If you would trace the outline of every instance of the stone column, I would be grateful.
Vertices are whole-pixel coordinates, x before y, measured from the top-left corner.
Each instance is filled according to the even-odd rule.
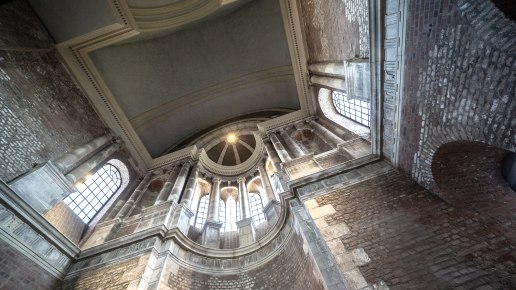
[[[279,172],[281,169],[281,161],[278,155],[273,146],[272,142],[269,140],[264,140],[264,143],[266,151],[268,155],[271,160],[271,163],[275,172]]]
[[[279,157],[282,162],[286,162],[291,160],[292,159],[290,155],[278,138],[276,134],[277,133],[271,133],[269,137],[273,145],[273,146]]]
[[[263,189],[265,194],[263,196],[262,194],[262,199],[264,206],[268,204],[271,201],[275,200],[274,191],[270,182],[270,180],[265,168],[264,166],[265,165],[260,163],[258,166],[258,169],[262,183]]]
[[[149,172],[140,183],[136,189],[131,195],[122,208],[118,213],[116,217],[119,218],[124,218],[129,212],[136,204],[140,197],[145,191],[149,185],[151,179],[152,173]]]
[[[263,211],[268,221],[278,217],[278,208],[279,203],[275,198],[275,194],[270,181],[269,177],[263,164],[258,164],[258,168],[262,182],[263,191],[264,191],[262,195]]]
[[[181,203],[182,203],[190,207],[192,200],[194,196],[195,190],[197,186],[197,181],[200,169],[200,167],[198,163],[197,163],[192,170],[189,177],[185,190],[181,199]]]
[[[164,185],[157,197],[155,202],[154,205],[156,205],[164,201],[168,200],[169,195],[170,195],[173,188],[173,181],[177,178],[177,174],[179,170],[179,166],[175,166],[173,169],[168,172],[166,180]]]
[[[113,136],[110,133],[105,135],[101,136],[94,139],[88,143],[81,146],[63,155],[57,159],[52,162],[61,172],[65,174],[78,165],[79,161],[95,151],[106,144],[111,141]]]
[[[93,156],[70,172],[66,176],[67,179],[74,184],[83,178],[101,163],[105,161],[109,156],[115,152],[120,149],[121,145],[117,143],[114,143],[109,146]]]
[[[209,202],[207,218],[208,221],[213,221],[218,222],[219,220],[219,214],[220,192],[220,185],[221,181],[220,178],[215,177],[214,179],[213,177],[212,187],[210,195]]]
[[[251,215],[248,194],[245,182],[245,177],[240,177],[242,178],[238,178],[239,188],[239,202],[241,213],[241,220],[236,223],[238,228],[239,234],[239,246],[241,247],[246,246],[256,241],[255,227]]]
[[[280,134],[287,145],[293,152],[294,157],[300,157],[306,155],[306,154],[305,150],[301,147],[301,145],[297,143],[297,141],[293,139],[286,129],[282,129],[284,130],[281,130]]]
[[[245,178],[241,176],[238,180],[239,187],[238,188],[239,199],[239,203],[241,211],[241,219],[243,219],[251,217],[249,199],[247,190],[245,182],[246,182]]]
[[[184,192],[179,205],[177,206],[172,219],[174,224],[183,234],[187,235],[190,224],[190,220],[194,215],[194,211],[190,208],[192,200],[194,196],[197,183],[197,179],[199,174],[200,166],[198,161],[193,168],[188,179]]]
[[[188,162],[183,164],[179,173],[174,183],[171,194],[168,196],[168,200],[172,200],[175,202],[177,202],[183,189],[191,166],[191,162]]]
[[[324,141],[334,148],[337,148],[337,144],[338,145],[344,142],[346,142],[328,129],[319,123],[318,121],[312,120],[309,124],[311,125],[314,130],[315,133]]]
[[[219,221],[219,215],[220,193],[220,185],[221,181],[220,178],[213,178],[212,187],[209,200],[207,219],[203,227],[202,240],[202,244],[206,246],[215,248],[219,248],[220,244],[220,230],[222,227],[223,223]]]

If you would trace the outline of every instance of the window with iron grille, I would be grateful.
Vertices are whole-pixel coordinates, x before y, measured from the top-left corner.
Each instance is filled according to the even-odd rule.
[[[226,219],[226,205],[224,201],[222,200],[220,200],[219,203],[219,221],[223,223],[222,228],[221,226],[221,231],[225,231]]]
[[[364,100],[357,98],[350,99],[345,93],[337,91],[333,91],[332,94],[333,105],[338,113],[363,125],[370,127],[370,103]]]
[[[231,196],[229,196],[226,201],[225,204],[225,210],[224,231],[228,232],[237,230],[236,221],[238,220],[239,212],[239,211],[236,200]]]
[[[261,198],[259,194],[255,193],[251,193],[249,199],[252,217],[254,222],[256,225],[261,223],[265,221],[265,216],[263,212],[263,206]]]
[[[71,194],[64,199],[64,201],[86,224],[97,214],[116,191],[120,188],[122,181],[120,171],[114,166],[108,163],[107,163],[83,183],[77,186],[78,191]]]
[[[195,227],[200,228],[202,228],[207,218],[208,210],[209,199],[209,195],[205,195],[203,196],[202,196],[199,202],[199,206],[198,207],[196,220]]]

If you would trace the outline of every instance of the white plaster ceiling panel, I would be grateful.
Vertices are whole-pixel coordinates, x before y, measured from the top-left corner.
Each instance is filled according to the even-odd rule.
[[[129,119],[133,118],[146,111],[184,95],[247,74],[255,73],[272,68],[291,64],[289,52],[281,17],[278,1],[272,0],[263,0],[250,3],[221,19],[212,20],[159,38],[110,46],[96,51],[91,54],[92,59],[120,105]]]
[[[116,23],[116,19],[113,14],[110,8],[107,0],[27,0],[36,12],[54,39],[57,43],[65,41],[85,34],[109,25]]]
[[[235,117],[258,111],[280,108],[296,110],[300,108],[289,51],[278,0],[261,0],[251,2],[232,12],[221,17],[190,25],[182,30],[154,37],[143,34],[123,43],[112,45],[89,53],[92,61],[152,157],[159,157],[167,148],[206,128]]]
[[[137,132],[151,155],[152,156],[159,156],[172,146],[178,143],[184,139],[206,128],[237,116],[274,108],[298,108],[299,104],[294,79],[262,85],[259,89],[253,88],[243,90],[201,103],[202,104],[185,107],[175,111],[173,115],[164,120],[160,120],[156,123],[148,126],[137,128]]]

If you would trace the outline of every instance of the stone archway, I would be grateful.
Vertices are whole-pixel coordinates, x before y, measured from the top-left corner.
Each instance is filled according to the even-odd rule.
[[[502,175],[502,166],[504,158],[512,152],[480,142],[464,141],[456,141],[441,145],[433,156],[431,168],[438,195],[453,206],[475,210],[484,216],[494,218],[497,223],[514,228],[513,222],[516,209],[516,194]]]

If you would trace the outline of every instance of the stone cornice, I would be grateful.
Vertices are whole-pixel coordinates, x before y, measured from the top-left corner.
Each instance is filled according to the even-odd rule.
[[[42,235],[62,252],[72,259],[74,257],[79,253],[80,249],[61,233],[26,202],[6,184],[0,180],[0,200],[5,204],[7,208],[11,209],[40,234]]]
[[[135,7],[129,7],[129,12],[135,23],[137,31],[151,31],[175,28],[203,18],[213,13],[228,2],[221,0],[184,0],[158,7],[143,8]]]
[[[232,259],[251,254],[259,250],[273,241],[281,232],[288,222],[290,214],[288,207],[288,201],[294,198],[293,194],[287,191],[280,194],[281,200],[281,209],[279,219],[269,232],[259,240],[252,244],[244,247],[233,249],[221,249],[209,248],[196,243],[191,240],[176,227],[168,229],[165,225],[159,225],[130,235],[115,239],[93,247],[85,249],[82,251],[77,259],[82,260],[95,256],[100,255],[125,246],[131,244],[146,240],[152,237],[158,237],[161,239],[172,239],[180,245],[184,249],[197,255],[211,258]]]

